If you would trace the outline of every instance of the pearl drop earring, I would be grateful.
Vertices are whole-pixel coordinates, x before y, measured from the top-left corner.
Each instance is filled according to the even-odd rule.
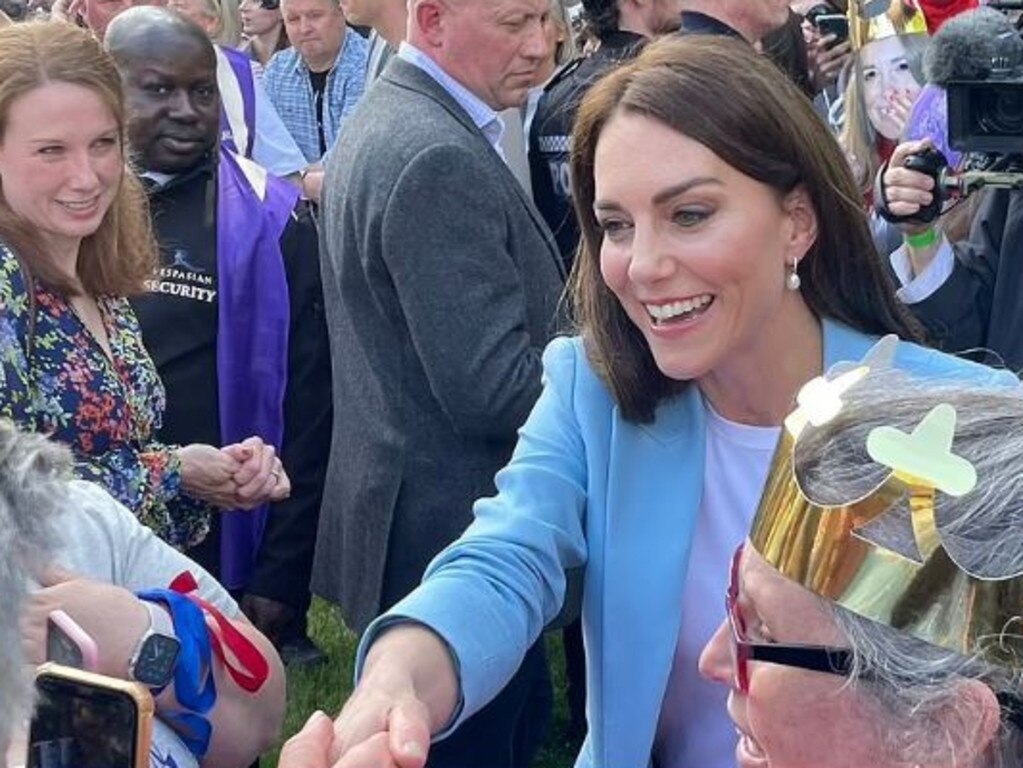
[[[792,264],[789,271],[786,276],[786,287],[791,291],[798,291],[801,286],[801,279],[798,273],[798,266],[799,260],[795,259]]]

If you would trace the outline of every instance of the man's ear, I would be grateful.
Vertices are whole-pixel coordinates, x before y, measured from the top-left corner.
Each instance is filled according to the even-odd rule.
[[[816,241],[818,234],[818,216],[809,194],[804,186],[800,185],[785,196],[782,202],[782,208],[788,216],[792,225],[790,230],[788,248],[791,257],[801,259],[808,253]]]
[[[411,16],[410,20],[417,34],[409,41],[420,46],[424,43],[429,48],[440,48],[443,43],[443,35],[445,16],[449,9],[442,0],[416,0],[411,10]]]
[[[929,768],[966,768],[989,765],[990,751],[997,743],[1002,725],[1000,704],[992,689],[982,682],[973,679],[956,681],[944,704],[928,716],[927,736],[919,741],[921,751],[927,753],[914,756],[914,762]]]

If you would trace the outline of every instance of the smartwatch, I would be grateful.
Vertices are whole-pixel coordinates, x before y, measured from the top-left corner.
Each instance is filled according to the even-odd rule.
[[[150,601],[142,600],[150,616],[150,626],[142,635],[129,663],[129,678],[145,685],[157,693],[169,684],[173,677],[181,646],[180,642],[175,634],[173,622],[169,612],[160,605]]]

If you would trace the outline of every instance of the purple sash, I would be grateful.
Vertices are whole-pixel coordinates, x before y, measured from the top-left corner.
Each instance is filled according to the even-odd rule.
[[[218,319],[217,364],[221,437],[223,444],[232,444],[256,434],[281,453],[283,434],[283,412],[287,375],[290,306],[287,279],[279,242],[299,195],[296,187],[267,173],[265,198],[261,200],[233,154],[221,150],[218,171],[217,225]],[[269,505],[250,511],[234,510],[221,513],[221,582],[230,589],[242,588],[249,582],[262,538]]]
[[[221,144],[231,151],[251,158],[256,133],[255,116],[255,87],[251,61],[248,56],[231,48],[220,46],[219,50],[229,63],[240,93],[243,106],[243,117],[247,132],[246,145],[243,150],[236,145],[233,128],[226,112],[223,97],[221,99],[220,115],[221,133]],[[225,83],[218,83],[220,89],[225,91]]]

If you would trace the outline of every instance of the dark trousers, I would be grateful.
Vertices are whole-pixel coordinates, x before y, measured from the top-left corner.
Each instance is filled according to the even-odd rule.
[[[427,768],[528,768],[545,740],[551,719],[553,696],[543,636],[529,650],[516,674],[492,702],[468,719],[450,737],[431,746]]]

